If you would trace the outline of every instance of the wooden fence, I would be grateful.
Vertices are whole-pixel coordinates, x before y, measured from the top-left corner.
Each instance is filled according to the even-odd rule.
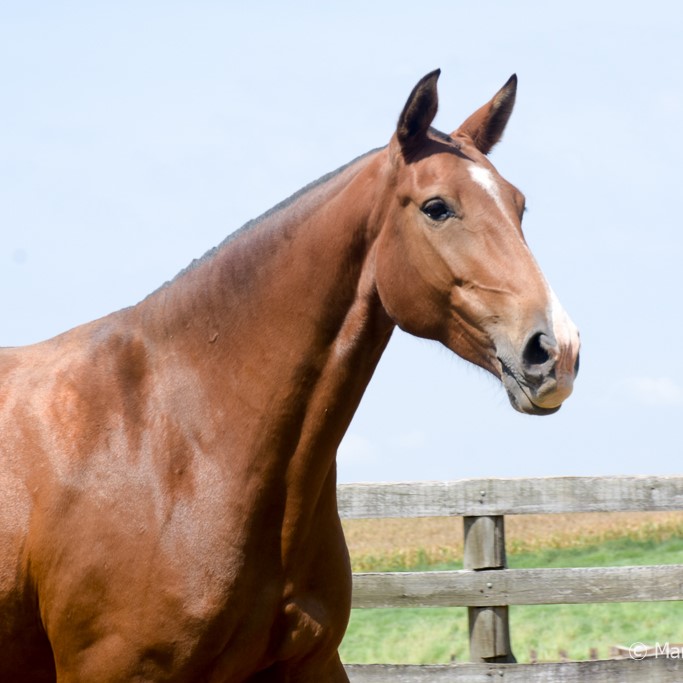
[[[346,665],[352,683],[563,683],[641,683],[645,681],[676,683],[683,681],[683,659],[661,655],[640,660],[630,658],[574,662],[516,664],[510,645],[508,610],[509,605],[563,604],[619,602],[683,601],[683,565],[549,569],[508,569],[505,554],[504,515],[541,513],[683,511],[683,477],[555,477],[551,478],[466,480],[438,483],[355,484],[338,486],[338,507],[343,518],[370,518],[460,516],[464,519],[464,571],[411,572],[354,574],[353,607],[358,608],[465,606],[469,609],[470,663],[428,666],[406,665]]]

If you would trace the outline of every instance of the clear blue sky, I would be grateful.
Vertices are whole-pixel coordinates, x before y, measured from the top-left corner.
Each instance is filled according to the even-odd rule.
[[[342,446],[338,467],[343,481],[580,474],[680,474],[683,461],[683,285],[681,275],[683,256],[683,5],[676,2],[402,2],[115,2],[25,2],[0,4],[0,345],[31,343],[138,301],[235,229],[312,180],[388,140],[409,91],[422,74],[441,67],[439,128],[450,131],[516,72],[520,81],[517,106],[505,137],[491,157],[501,173],[525,192],[529,205],[524,226],[531,248],[583,336],[582,368],[574,394],[557,415],[540,419],[514,413],[496,381],[433,344],[396,333]]]

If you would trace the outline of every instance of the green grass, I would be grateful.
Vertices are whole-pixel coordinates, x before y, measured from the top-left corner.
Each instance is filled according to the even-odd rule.
[[[341,659],[346,663],[373,663],[418,664],[447,663],[454,657],[459,661],[466,661],[468,629],[466,608],[429,608],[417,609],[407,608],[403,609],[379,609],[353,610],[347,633],[340,649]]]
[[[515,606],[510,608],[510,627],[513,651],[520,662],[529,662],[533,650],[540,661],[557,661],[562,655],[579,660],[589,658],[591,649],[597,649],[598,657],[609,658],[611,646],[636,643],[683,643],[683,603],[638,603],[534,606]],[[468,660],[468,629],[466,608],[426,608],[422,609],[389,609],[353,610],[347,634],[341,648],[342,660],[349,663],[386,663],[409,664],[443,663]],[[613,566],[671,564],[683,564],[683,538],[677,537],[654,540],[625,538],[611,540],[594,546],[548,549],[533,553],[511,554],[507,562],[511,568]],[[386,566],[386,560],[372,571],[401,570],[419,571],[462,568],[456,563],[434,563],[418,556],[413,566]]]
[[[589,658],[591,649],[595,649],[599,658],[608,658],[611,654],[611,648],[616,645],[629,646],[635,642],[654,643],[680,643],[683,639],[683,603],[617,603],[605,604],[542,606],[518,606],[510,609],[510,628],[513,649],[519,661],[529,661],[532,649],[536,652],[538,659],[542,661],[557,661],[563,652],[570,659],[581,660]]]
[[[521,553],[508,556],[508,564],[511,568],[558,567],[621,566],[671,564],[683,564],[683,537],[674,536],[662,539],[637,539],[626,537],[606,541],[597,545],[589,545],[582,547],[544,549],[534,553]]]

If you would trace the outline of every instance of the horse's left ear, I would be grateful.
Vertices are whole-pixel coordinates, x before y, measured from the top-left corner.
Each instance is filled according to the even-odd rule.
[[[440,74],[440,68],[424,76],[416,85],[410,95],[399,118],[396,135],[404,156],[409,156],[426,139],[429,128],[436,115],[438,107],[437,81]]]
[[[488,154],[501,138],[514,107],[517,85],[517,77],[514,73],[503,87],[498,91],[491,101],[486,104],[469,117],[454,133],[464,132],[472,139],[476,147],[484,154]]]

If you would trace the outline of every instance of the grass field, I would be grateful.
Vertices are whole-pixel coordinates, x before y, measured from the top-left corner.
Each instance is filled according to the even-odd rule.
[[[683,513],[587,514],[506,517],[506,535],[509,566],[515,568],[609,566],[664,564],[683,564]],[[638,643],[683,643],[683,603],[626,603],[608,604],[541,606],[517,606],[509,608],[513,650],[518,661],[572,659],[610,656],[612,646]],[[351,663],[443,663],[467,660],[468,626],[466,608],[354,610],[341,650],[342,660]],[[352,520],[344,523],[354,571],[420,571],[462,568],[462,520],[456,519]]]

